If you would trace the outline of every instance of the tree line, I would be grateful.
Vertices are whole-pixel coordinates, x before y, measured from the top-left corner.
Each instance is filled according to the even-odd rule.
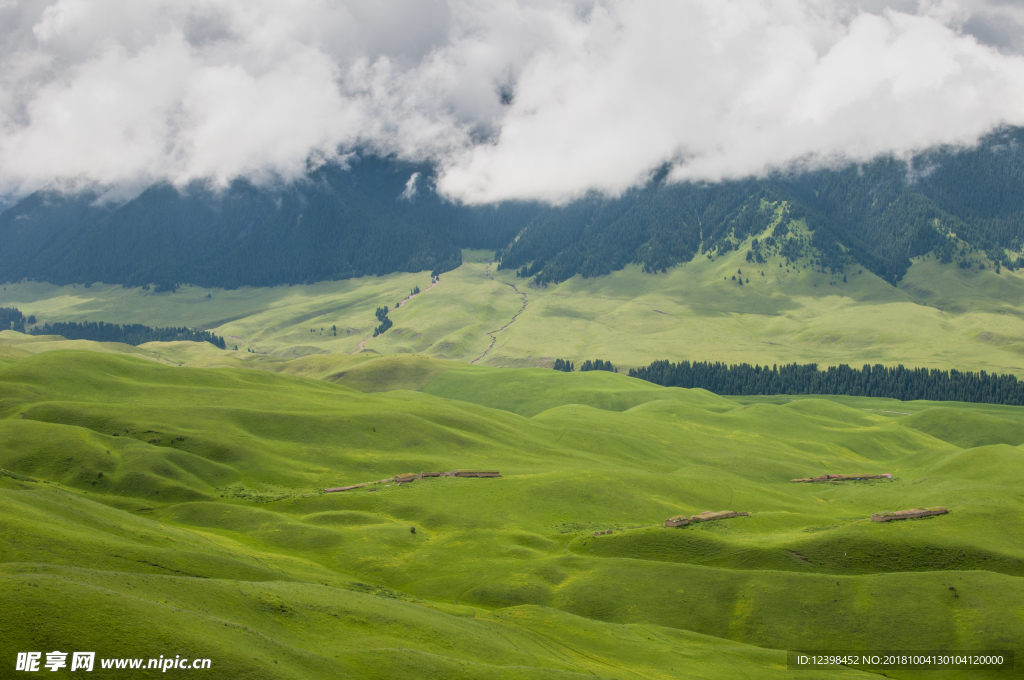
[[[618,368],[613,365],[610,361],[606,361],[599,359],[594,360],[587,360],[582,363],[579,368],[580,372],[599,370],[613,372],[618,372]],[[554,365],[551,367],[555,370],[565,372],[572,372],[576,370],[575,365],[571,361],[559,358],[555,360]]]
[[[224,339],[211,332],[184,327],[153,328],[140,324],[115,324],[102,322],[61,322],[49,323],[31,328],[28,334],[37,335],[58,335],[70,340],[89,340],[101,342],[116,342],[136,346],[144,343],[157,341],[161,342],[180,341],[207,342],[221,349],[227,349]]]
[[[921,400],[1024,405],[1024,383],[1014,375],[952,370],[865,365],[859,370],[844,364],[820,370],[817,364],[792,364],[768,366],[685,361],[674,363],[662,360],[641,368],[630,369],[628,375],[660,385],[689,388],[701,388],[720,395],[763,395],[810,394],[860,396],[890,398],[904,401]]]
[[[617,372],[619,370],[610,361],[606,361],[599,359],[594,360],[586,360],[580,367],[579,371],[592,371],[596,370],[600,371]]]

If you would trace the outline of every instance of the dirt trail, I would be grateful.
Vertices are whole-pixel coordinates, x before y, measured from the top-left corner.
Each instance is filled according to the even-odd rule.
[[[438,276],[437,280],[432,283],[432,285],[416,294],[412,295],[398,303],[396,309],[402,306],[413,299],[413,298],[430,290],[439,284],[440,280],[440,276]],[[372,336],[359,342],[357,349],[350,354],[354,354],[364,350],[365,343],[374,338]]]
[[[496,334],[508,328],[525,310],[528,304],[527,295],[519,291],[517,287],[511,283],[499,282],[512,288],[517,294],[521,296],[523,301],[520,310],[512,317],[510,321],[500,328],[487,333],[492,339],[490,344],[483,354],[469,363],[474,364],[486,357],[488,353],[492,350],[496,342]],[[494,281],[490,273],[491,263],[485,271],[487,277]]]

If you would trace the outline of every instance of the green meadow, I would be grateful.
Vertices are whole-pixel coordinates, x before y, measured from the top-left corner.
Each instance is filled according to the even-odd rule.
[[[6,332],[0,338],[0,635],[4,665],[19,651],[92,650],[102,657],[180,655],[212,659],[215,678],[784,678],[788,650],[1024,650],[1024,408],[852,398],[726,398],[703,391],[659,387],[607,371],[568,374],[536,368],[513,370],[410,355],[312,355],[292,359],[227,352],[220,367],[200,367],[210,350],[183,342],[164,348],[69,343]],[[321,489],[378,480],[401,473],[460,468],[499,469],[501,478],[432,478],[326,494]],[[884,523],[870,522],[871,513],[939,505],[949,508],[947,516]],[[664,519],[708,510],[746,511],[750,516],[666,529]],[[793,485],[790,479],[824,474],[892,473],[892,480]],[[1004,673],[886,670],[894,678],[1012,677]],[[801,678],[870,677],[866,672],[844,669],[831,672],[800,671]]]
[[[172,294],[104,285],[7,284],[0,302],[45,321],[97,321],[206,328],[226,337],[228,350],[190,341],[130,346],[0,331],[0,654],[7,665],[19,651],[96,651],[100,657],[210,657],[216,678],[784,678],[787,650],[1024,650],[1024,407],[843,397],[732,397],[654,385],[609,372],[563,373],[546,369],[554,360],[603,358],[625,368],[659,359],[770,363],[878,363],[1024,374],[1024,276],[917,260],[897,288],[858,268],[839,276],[780,261],[746,263],[744,244],[723,258],[698,257],[665,273],[647,275],[634,266],[607,276],[538,288],[491,263],[492,252],[464,251],[464,264],[433,285],[427,272],[272,288],[224,290],[184,286]],[[420,471],[499,469],[500,479],[433,477],[327,494],[323,490]],[[750,516],[666,529],[665,518],[709,510],[749,511]],[[917,520],[872,523],[871,513],[944,505],[950,514]],[[1011,677],[1004,673],[888,670],[893,678]],[[891,473],[892,479],[793,485],[794,477]],[[375,309],[387,304],[394,327],[375,338]],[[806,678],[869,677],[867,671],[799,671]]]
[[[703,256],[659,274],[645,274],[636,265],[600,278],[576,278],[540,289],[489,262],[494,253],[464,250],[464,265],[444,275],[433,289],[427,272],[270,288],[208,289],[186,286],[171,294],[99,284],[58,287],[33,281],[7,285],[0,293],[0,306],[15,306],[40,321],[100,321],[165,326],[188,325],[225,335],[229,351],[216,356],[185,358],[199,365],[358,352],[363,340],[363,353],[416,355],[503,367],[550,366],[557,357],[576,362],[601,357],[627,369],[659,359],[762,363],[881,364],[1011,373],[1024,377],[1024,272],[959,267],[919,257],[897,288],[856,266],[843,276],[819,272],[806,262],[790,267],[777,257],[762,265],[745,261],[748,244],[713,260]],[[394,327],[373,339],[374,309],[388,305]],[[393,310],[417,286],[425,292]]]

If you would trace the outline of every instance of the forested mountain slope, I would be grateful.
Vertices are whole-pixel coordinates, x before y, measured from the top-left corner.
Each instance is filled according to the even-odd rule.
[[[124,204],[98,204],[94,193],[70,197],[49,193],[32,194],[0,215],[0,280],[13,282],[26,278],[61,284],[103,282],[139,286],[154,284],[165,289],[184,283],[226,288],[334,280],[404,271],[447,271],[461,264],[460,248],[468,243],[487,248],[504,246],[529,219],[532,208],[515,205],[467,209],[440,200],[427,184],[422,168],[368,158],[353,161],[349,169],[327,165],[288,187],[265,189],[240,180],[220,193],[199,185],[182,192],[168,185],[154,186]],[[415,194],[402,196],[415,172]]]
[[[865,165],[712,184],[669,184],[660,172],[647,185],[614,199],[589,197],[558,208],[525,203],[471,208],[440,199],[433,190],[431,168],[366,157],[352,160],[349,168],[328,165],[313,171],[303,180],[285,187],[260,188],[241,180],[219,193],[198,185],[183,192],[169,186],[153,186],[126,204],[104,204],[94,195],[33,194],[0,214],[0,281],[40,280],[59,284],[99,282],[167,288],[183,283],[228,288],[322,281],[406,271],[447,271],[460,264],[459,248],[494,248],[502,266],[542,284],[562,282],[576,274],[598,277],[637,262],[647,271],[660,271],[701,254],[716,258],[738,247],[745,239],[775,228],[750,250],[749,260],[758,262],[762,245],[787,258],[840,274],[856,263],[895,285],[905,275],[912,257],[934,252],[942,261],[1015,267],[1024,236],[1024,129],[995,132],[974,150],[933,149],[908,161],[885,158]]]
[[[801,219],[814,235],[808,244],[792,239],[769,244],[794,261],[809,256],[816,266],[841,272],[856,262],[895,285],[905,274],[913,257],[934,251],[943,261],[969,263],[970,250],[984,251],[991,262],[1014,267],[1024,232],[1024,130],[1016,129],[995,133],[977,148],[965,151],[942,149],[920,155],[909,162],[886,158],[862,166],[709,185],[664,183],[661,177],[615,201],[591,199],[543,212],[516,240],[499,253],[503,268],[514,268],[541,284],[562,281],[577,273],[587,276],[603,275],[634,262],[653,272],[692,259],[699,251],[713,257],[726,254],[745,239],[778,224],[773,237],[786,238],[790,222]]]

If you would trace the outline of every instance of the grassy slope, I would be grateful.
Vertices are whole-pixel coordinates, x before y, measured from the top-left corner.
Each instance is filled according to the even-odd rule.
[[[226,337],[229,345],[264,353],[273,351],[286,358],[322,352],[352,352],[360,340],[371,335],[377,323],[373,310],[381,306],[394,307],[414,286],[429,287],[429,272],[371,277],[335,282],[323,282],[307,286],[280,286],[272,288],[244,288],[233,290],[210,290],[186,285],[174,293],[163,293],[99,284],[86,288],[79,286],[59,287],[43,283],[7,284],[0,296],[0,306],[17,306],[26,315],[35,314],[41,322],[55,320],[70,321],[101,320],[113,323],[141,323],[152,326],[187,326],[214,329]],[[332,326],[338,326],[337,336],[328,332]]]
[[[700,257],[665,274],[647,275],[634,266],[605,278],[571,280],[545,289],[529,289],[530,308],[504,336],[491,363],[514,365],[516,357],[544,355],[575,359],[601,357],[625,366],[643,365],[655,358],[719,360],[728,362],[850,364],[876,363],[994,370],[1019,374],[1024,325],[1021,318],[1024,281],[1017,273],[971,272],[926,260],[914,264],[905,282],[895,289],[869,273],[848,273],[848,283],[828,283],[832,277],[806,269],[788,273],[775,262],[752,266],[744,261],[744,248],[714,262]],[[740,268],[751,282],[741,287],[730,279]],[[929,293],[923,282],[932,281],[943,290]],[[498,278],[514,282],[514,272],[502,272]]]
[[[426,390],[364,394],[340,384],[254,370],[180,368],[145,359],[89,352],[44,352],[0,366],[0,539],[0,607],[34,617],[28,627],[2,615],[5,655],[33,644],[94,646],[105,655],[156,654],[186,648],[218,660],[235,677],[333,677],[341,669],[366,677],[566,677],[575,672],[610,677],[782,677],[784,656],[771,649],[851,647],[905,649],[1019,648],[1024,631],[1023,451],[1014,445],[1021,409],[970,409],[914,403],[912,417],[895,416],[888,400],[859,400],[855,407],[823,399],[743,404],[698,391],[655,388],[620,375],[497,370],[414,360],[408,376],[392,358],[363,360],[337,379],[379,388],[402,383]],[[497,466],[502,479],[431,479],[378,491],[322,495],[316,489],[418,470]],[[790,478],[825,472],[892,472],[894,481],[822,486],[788,484]],[[658,527],[666,516],[709,509],[750,510],[751,517],[680,529]],[[876,524],[866,520],[872,511],[945,504],[952,514],[934,519]],[[1008,441],[971,449],[978,427]],[[101,621],[116,621],[107,638],[96,632]]]
[[[100,656],[116,654],[148,658],[174,652],[214,659],[212,677],[235,678],[489,678],[709,678],[786,677],[785,654],[660,626],[607,624],[544,608],[525,606],[492,612],[463,606],[447,606],[307,583],[226,581],[38,567],[28,570],[13,567],[0,572],[0,585],[8,594],[1,606],[18,617],[5,617],[0,628],[10,649],[33,649],[43,636],[67,641],[70,627],[54,620],[72,621],[76,648],[101,650]],[[853,671],[827,677],[867,677]]]
[[[568,374],[540,368],[513,370],[458,365],[447,367],[443,363],[438,374],[420,388],[424,392],[438,396],[465,401],[530,417],[554,407],[569,404],[580,404],[611,411],[621,411],[656,400],[666,400],[680,407],[690,406],[713,411],[731,410],[736,405],[724,398],[703,390],[666,389],[641,380],[602,371]],[[389,357],[364,365],[364,371],[391,363],[393,359]]]
[[[510,271],[496,272],[483,251],[465,251],[465,265],[442,276],[441,283],[390,314],[395,327],[364,345],[372,353],[416,354],[468,362],[480,357],[492,341],[487,333],[505,326],[523,303],[511,284],[528,297],[526,311],[504,331],[482,363],[495,366],[548,366],[555,357],[571,359],[604,358],[623,366],[645,365],[658,358],[718,360],[733,362],[848,364],[878,363],[1016,373],[1024,378],[1020,360],[1024,347],[1024,279],[1021,273],[968,270],[926,259],[917,260],[898,289],[857,268],[847,273],[847,282],[804,266],[787,271],[777,260],[758,266],[745,262],[746,246],[713,261],[701,256],[664,274],[644,274],[635,266],[595,280],[578,278],[537,290]],[[275,359],[256,366],[282,368],[277,360],[325,352],[348,353],[373,334],[375,307],[394,306],[414,285],[426,290],[430,278],[424,272],[269,289],[212,290],[185,287],[173,294],[105,286],[59,288],[41,283],[8,284],[0,295],[0,306],[15,306],[44,320],[99,320],[213,328],[240,347],[240,353],[213,357],[208,353],[149,348],[168,361],[199,365],[256,361],[246,347]],[[730,279],[740,268],[750,283],[741,287]]]

